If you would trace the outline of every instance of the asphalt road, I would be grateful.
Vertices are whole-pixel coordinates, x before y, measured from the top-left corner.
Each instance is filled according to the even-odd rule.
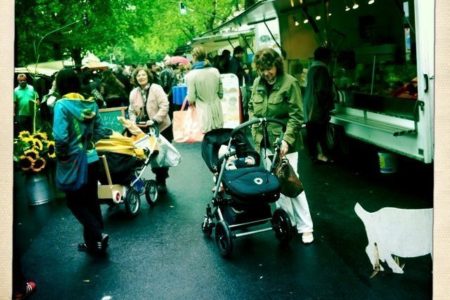
[[[57,199],[43,205],[28,207],[22,177],[16,173],[15,195],[17,235],[23,252],[23,263],[26,275],[37,281],[38,289],[31,299],[235,299],[432,299],[432,260],[429,255],[415,258],[400,258],[405,265],[403,274],[395,274],[387,270],[370,279],[372,268],[364,250],[367,242],[364,226],[352,209],[357,201],[369,212],[385,206],[408,208],[432,208],[432,168],[406,159],[399,161],[399,171],[395,174],[378,174],[375,150],[361,147],[331,165],[313,165],[302,151],[300,158],[300,172],[306,191],[315,227],[315,243],[303,246],[300,236],[296,236],[287,247],[280,246],[272,231],[235,240],[232,257],[226,261],[220,256],[213,239],[205,238],[200,229],[206,205],[211,199],[212,175],[201,158],[200,144],[176,145],[182,154],[182,163],[171,170],[168,182],[169,193],[158,200],[154,207],[150,207],[142,196],[142,206],[139,216],[128,220],[120,206],[110,210],[107,205],[102,205],[106,230],[110,235],[110,246],[107,256],[99,259],[77,251],[76,246],[81,240],[81,227],[66,207],[63,199]]]

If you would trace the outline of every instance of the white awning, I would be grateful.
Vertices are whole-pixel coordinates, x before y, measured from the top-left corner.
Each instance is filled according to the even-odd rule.
[[[16,68],[16,70],[22,70],[22,72],[25,68],[27,71],[26,73],[35,74],[41,74],[49,77],[65,67],[73,67],[74,63],[72,59],[68,59],[66,60],[62,60],[46,62],[42,62],[37,64],[30,64],[23,68]]]
[[[233,48],[239,45],[239,38],[245,39],[249,39],[253,38],[254,34],[253,29],[248,29],[246,30],[236,30],[214,34],[209,34],[198,37],[193,39],[191,45],[192,47],[201,46],[208,52],[215,51],[219,49],[228,48],[230,47]]]

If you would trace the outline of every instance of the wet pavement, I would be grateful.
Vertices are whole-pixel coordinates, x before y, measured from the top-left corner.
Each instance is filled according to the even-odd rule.
[[[169,193],[158,200],[154,207],[149,207],[143,196],[140,214],[132,219],[126,217],[121,206],[110,209],[108,205],[102,205],[106,232],[110,234],[110,246],[106,257],[94,258],[75,249],[82,237],[81,228],[66,206],[63,199],[57,199],[45,204],[32,207],[28,206],[21,175],[16,173],[15,195],[17,234],[23,252],[23,263],[26,275],[36,280],[39,290],[29,299],[256,299],[432,299],[432,260],[430,256],[400,259],[405,265],[403,274],[394,274],[388,269],[371,278],[372,268],[364,250],[367,242],[364,226],[353,210],[355,203],[359,202],[369,212],[385,206],[408,208],[421,208],[432,207],[432,168],[406,159],[399,160],[399,171],[395,174],[378,174],[376,151],[359,145],[357,150],[331,165],[318,165],[310,163],[303,151],[300,157],[301,177],[304,183],[315,227],[315,243],[303,246],[300,236],[296,236],[287,247],[281,246],[271,231],[234,240],[233,255],[228,261],[220,256],[213,238],[204,237],[200,228],[206,205],[211,200],[212,176],[201,158],[200,144],[178,144],[182,159],[181,165],[170,170],[171,176],[168,181]]]

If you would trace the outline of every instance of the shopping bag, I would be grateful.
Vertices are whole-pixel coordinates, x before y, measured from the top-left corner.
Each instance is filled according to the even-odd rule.
[[[175,167],[180,163],[181,159],[181,155],[177,149],[163,136],[159,135],[157,138],[157,140],[159,151],[157,155],[150,161],[152,168],[165,167]]]
[[[82,149],[75,153],[70,155],[68,159],[64,160],[58,160],[56,164],[56,187],[62,191],[74,191],[79,190],[82,186],[86,184],[88,180],[88,165],[86,152]]]
[[[202,142],[204,134],[202,130],[202,126],[201,117],[198,112],[197,109],[191,106],[185,111],[187,100],[185,100],[180,110],[173,112],[173,131],[174,141],[178,143],[187,143]]]

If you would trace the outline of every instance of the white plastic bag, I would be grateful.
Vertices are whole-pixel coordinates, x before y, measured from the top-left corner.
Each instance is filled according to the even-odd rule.
[[[151,166],[155,168],[160,167],[174,167],[179,164],[181,160],[181,156],[178,150],[163,136],[159,135],[157,139],[159,149],[159,153],[151,161]]]

